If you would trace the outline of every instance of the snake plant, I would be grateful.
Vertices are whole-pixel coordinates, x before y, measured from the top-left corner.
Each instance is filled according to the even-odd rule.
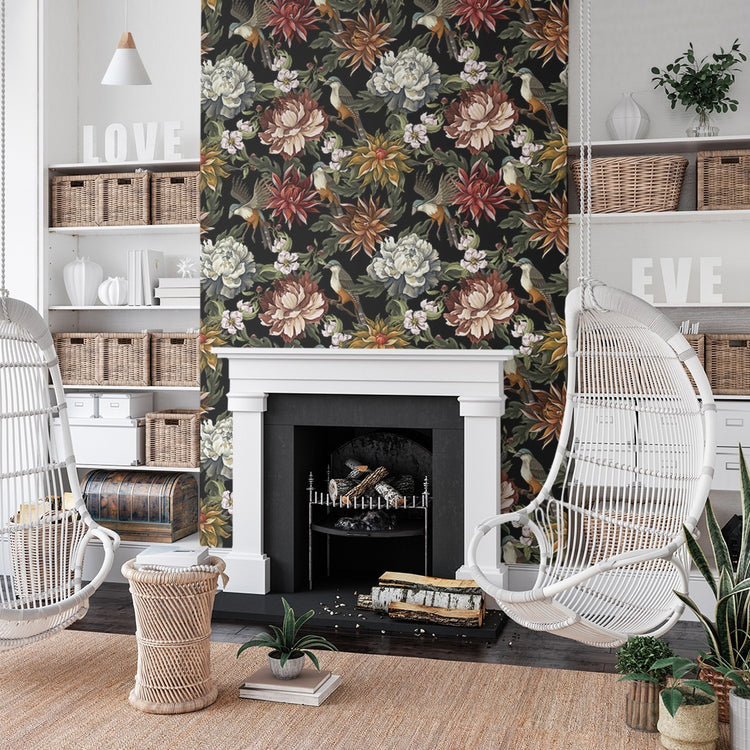
[[[282,602],[284,609],[284,616],[281,628],[269,624],[270,633],[260,633],[241,646],[237,653],[237,658],[247,649],[253,647],[263,647],[272,649],[272,655],[277,654],[282,668],[289,659],[306,655],[311,661],[318,671],[320,671],[319,661],[311,649],[337,651],[338,649],[323,636],[309,634],[298,638],[301,627],[316,613],[311,609],[298,618],[289,604],[282,596]]]
[[[709,649],[708,657],[713,666],[723,665],[734,670],[746,670],[750,668],[750,480],[746,461],[740,447],[740,467],[742,506],[742,525],[740,553],[736,568],[733,563],[710,502],[706,505],[706,516],[710,542],[717,571],[712,570],[705,554],[692,534],[685,528],[686,543],[692,560],[709,585],[716,599],[715,611],[713,620],[701,612],[693,600],[678,592],[674,592],[697,616],[707,634]]]

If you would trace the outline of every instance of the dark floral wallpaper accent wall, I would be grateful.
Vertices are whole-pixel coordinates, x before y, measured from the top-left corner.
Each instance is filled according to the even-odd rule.
[[[204,544],[231,545],[231,418],[226,405],[227,378],[213,346],[368,348],[519,348],[521,354],[507,373],[503,508],[529,502],[551,460],[563,408],[565,357],[562,310],[567,281],[566,131],[568,12],[563,0],[313,0],[203,0],[202,127],[202,485],[201,527]],[[517,528],[503,540],[506,559],[531,559],[530,535]]]

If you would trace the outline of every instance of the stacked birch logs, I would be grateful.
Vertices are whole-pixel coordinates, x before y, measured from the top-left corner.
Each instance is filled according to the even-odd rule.
[[[342,505],[349,506],[353,499],[364,497],[373,490],[386,500],[386,507],[402,507],[406,502],[406,497],[414,494],[415,483],[413,477],[407,475],[391,477],[386,467],[380,466],[373,469],[354,458],[345,460],[345,464],[350,470],[349,476],[342,478],[333,478],[329,480],[328,491],[330,499],[334,501],[340,501]]]
[[[474,581],[469,579],[445,579],[405,573],[387,572],[379,577],[378,586],[373,587],[371,595],[359,595],[357,606],[361,609],[384,613],[395,619],[465,627],[481,627],[484,621],[485,609],[484,594]]]

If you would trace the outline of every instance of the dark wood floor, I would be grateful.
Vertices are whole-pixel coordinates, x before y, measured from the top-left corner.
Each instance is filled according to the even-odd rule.
[[[502,628],[499,637],[487,643],[460,636],[434,636],[418,627],[408,635],[352,631],[329,630],[326,634],[340,650],[349,652],[415,656],[460,661],[498,663],[525,666],[608,672],[614,672],[615,651],[591,647],[549,634],[529,631],[508,620]],[[105,583],[90,601],[90,610],[86,617],[72,627],[77,630],[126,634],[135,633],[135,618],[127,584]],[[241,644],[263,629],[259,624],[250,624],[240,616],[225,617],[216,616],[212,626],[212,640]],[[697,622],[680,622],[665,637],[677,653],[694,659],[697,652],[706,648],[705,636]]]

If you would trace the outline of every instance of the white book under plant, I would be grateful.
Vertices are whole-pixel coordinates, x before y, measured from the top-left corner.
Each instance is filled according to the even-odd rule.
[[[140,552],[135,559],[136,567],[143,566],[178,567],[190,567],[209,563],[209,552],[208,547],[189,547],[178,545],[162,545],[151,546]]]

